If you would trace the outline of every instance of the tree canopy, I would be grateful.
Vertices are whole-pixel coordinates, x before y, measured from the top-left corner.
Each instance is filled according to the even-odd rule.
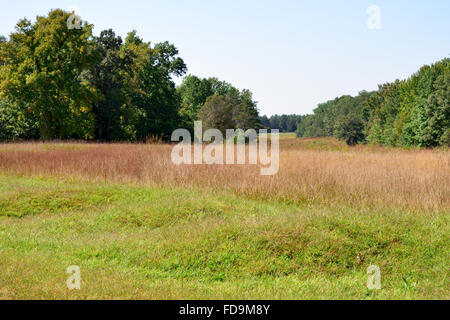
[[[450,59],[446,58],[430,66],[424,66],[415,74],[405,80],[380,85],[378,90],[374,92],[361,92],[357,97],[344,96],[320,105],[314,110],[314,114],[303,117],[297,132],[298,137],[335,136],[353,144],[355,139],[347,140],[351,136],[356,138],[356,142],[375,143],[389,146],[418,147],[435,147],[450,144]]]
[[[67,23],[70,14],[61,10],[52,10],[47,17],[38,16],[35,24],[26,19],[20,20],[16,27],[16,32],[12,33],[9,40],[1,44],[0,94],[21,109],[25,109],[34,115],[39,121],[40,136],[45,139],[64,138],[75,138],[88,139],[93,137],[94,118],[91,112],[92,108],[92,103],[98,99],[98,93],[92,85],[81,80],[80,76],[83,71],[91,67],[95,61],[95,56],[91,46],[92,25],[85,22],[80,29],[68,30]]]
[[[177,90],[181,98],[181,108],[180,113],[185,128],[193,129],[194,120],[205,119],[209,124],[212,116],[228,118],[232,119],[232,126],[227,129],[233,129],[237,128],[245,130],[252,128],[259,128],[260,124],[259,113],[257,103],[253,99],[253,95],[251,91],[247,89],[239,90],[231,84],[214,78],[201,79],[192,75],[187,75]],[[224,114],[218,110],[228,110],[231,114]],[[218,123],[222,122],[221,118],[213,120]],[[230,108],[222,108],[226,104]],[[213,109],[216,104],[218,109]]]
[[[24,19],[17,23],[15,32],[11,33],[8,39],[0,35],[0,118],[1,140],[33,139],[80,139],[104,141],[144,141],[149,138],[169,139],[173,130],[180,127],[193,128],[193,122],[200,118],[199,112],[211,96],[224,96],[231,105],[232,128],[239,126],[245,128],[259,126],[258,109],[249,90],[239,90],[229,83],[214,78],[200,79],[194,76],[187,76],[180,87],[176,87],[173,78],[185,75],[187,68],[176,47],[168,42],[156,43],[146,42],[132,30],[124,40],[111,29],[101,31],[98,37],[92,34],[93,26],[84,20],[79,28],[69,28],[68,20],[72,13],[57,9],[49,12],[48,16],[39,16],[34,22]]]

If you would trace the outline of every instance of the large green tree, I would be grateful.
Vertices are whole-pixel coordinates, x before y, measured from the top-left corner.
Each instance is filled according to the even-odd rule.
[[[133,52],[137,56],[133,71],[133,75],[128,84],[127,94],[130,98],[130,105],[129,109],[122,119],[127,131],[138,140],[145,140],[148,138],[156,137],[164,139],[169,139],[173,130],[181,125],[179,115],[180,106],[181,102],[177,93],[176,86],[172,78],[174,76],[181,76],[186,73],[186,66],[184,62],[178,55],[178,51],[174,45],[167,42],[158,43],[153,46],[149,43],[146,43],[136,35],[136,32],[131,32],[126,39],[124,48]]]
[[[187,128],[192,129],[194,125],[194,121],[198,119],[198,112],[206,102],[207,98],[215,94],[215,92],[211,82],[207,79],[201,79],[198,77],[193,75],[189,75],[184,78],[182,83],[177,89],[178,93],[181,98],[181,105],[180,114],[183,120],[183,126]]]
[[[80,138],[89,139],[94,137],[94,116],[91,110],[92,103],[97,99],[96,90],[88,83],[81,80],[80,76],[83,71],[90,69],[95,62],[95,56],[92,50],[92,26],[85,22],[78,28],[70,29],[67,22],[71,14],[58,9],[52,11],[46,16],[38,16],[34,23],[26,19],[21,20],[16,26],[16,31],[10,35],[9,41],[2,45],[1,55],[2,65],[0,71],[0,94],[23,109],[27,109],[39,120],[40,134],[43,139],[62,138]]]
[[[235,122],[233,118],[233,103],[229,97],[226,97],[214,95],[207,98],[205,105],[201,109],[199,113],[199,117],[203,124],[204,129],[218,129],[225,135],[227,129],[235,129]]]
[[[92,110],[96,117],[95,134],[97,140],[107,141],[127,139],[123,131],[122,124],[123,110],[128,101],[125,93],[126,89],[127,81],[132,75],[134,60],[136,56],[133,51],[129,50],[123,48],[123,42],[120,36],[116,36],[113,30],[109,29],[101,32],[99,37],[94,38],[95,51],[98,61],[94,66],[83,75],[83,78],[90,82],[98,91],[100,95],[99,101],[94,104]]]
[[[257,103],[253,100],[252,91],[245,89],[240,93],[239,101],[236,106],[234,106],[233,114],[233,118],[235,123],[235,128],[239,128],[245,131],[249,129],[256,129],[261,127],[259,116],[259,112],[257,107]]]
[[[220,80],[216,78],[206,78],[202,79],[192,75],[190,75],[184,78],[183,82],[177,89],[181,99],[182,106],[180,112],[185,127],[192,130],[194,122],[200,118],[200,111],[207,101],[210,96],[219,96],[225,98],[232,106],[232,118],[235,124],[228,129],[236,128],[247,129],[260,127],[259,110],[258,112],[257,104],[253,99],[251,91],[246,89],[241,91],[228,82]]]

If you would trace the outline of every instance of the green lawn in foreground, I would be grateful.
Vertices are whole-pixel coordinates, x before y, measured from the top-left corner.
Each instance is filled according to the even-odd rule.
[[[202,190],[179,190],[111,184],[91,184],[83,182],[59,182],[51,179],[23,178],[0,175],[0,299],[290,299],[430,299],[449,299],[449,217],[445,212],[429,213],[342,207],[329,208],[318,205],[298,204],[252,200],[230,194],[209,193]],[[382,291],[371,291],[366,288],[367,266],[377,264],[382,270]],[[66,268],[72,265],[81,266],[81,291],[69,291],[66,286]],[[362,252],[364,262],[357,264],[357,253]]]

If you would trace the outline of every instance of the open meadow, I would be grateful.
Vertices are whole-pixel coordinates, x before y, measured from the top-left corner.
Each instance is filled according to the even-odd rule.
[[[164,144],[123,144],[37,143],[0,144],[0,299],[450,299],[450,153],[449,149],[409,150],[369,146],[349,147],[344,143],[331,138],[313,139],[297,139],[292,135],[282,135],[280,142],[280,170],[276,176],[260,176],[258,166],[173,165],[170,156],[173,146]],[[382,290],[369,290],[366,285],[367,268],[372,265],[380,266]],[[68,291],[66,268],[75,265],[81,268],[81,290]]]

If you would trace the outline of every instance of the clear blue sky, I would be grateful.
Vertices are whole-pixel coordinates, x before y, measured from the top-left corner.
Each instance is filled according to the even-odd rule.
[[[424,64],[429,64],[448,56],[450,52],[450,0],[319,0],[315,1],[287,0],[229,0],[225,1],[207,0],[162,1],[148,0],[108,1],[104,0],[38,1],[19,0],[15,1],[4,1],[0,14],[0,34],[7,35],[14,30],[14,26],[21,16],[34,19],[36,15],[43,15],[53,8],[76,8],[83,19],[95,25],[95,34],[106,28],[112,28],[122,37],[135,28],[146,41],[158,42],[168,40],[177,46],[189,69],[189,73],[204,77],[214,76],[232,83],[237,87],[251,89],[262,113],[270,115],[277,113],[309,113],[320,103],[344,94],[357,94],[361,89],[373,90],[381,83],[406,78]],[[381,30],[371,30],[365,25],[369,15],[365,12],[370,5],[377,5],[381,10]]]

